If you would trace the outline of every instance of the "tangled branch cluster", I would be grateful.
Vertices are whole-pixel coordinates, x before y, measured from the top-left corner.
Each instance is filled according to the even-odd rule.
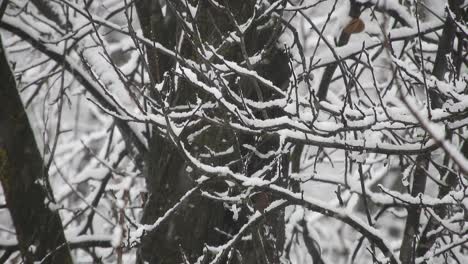
[[[56,189],[54,206],[60,211],[70,246],[79,256],[122,261],[141,260],[157,263],[152,254],[160,247],[187,263],[304,263],[310,259],[317,263],[441,263],[461,263],[467,260],[467,205],[468,148],[466,127],[468,118],[466,2],[449,0],[442,13],[419,1],[336,0],[298,1],[293,0],[223,1],[76,1],[10,0],[0,23],[20,87],[25,93],[25,105],[38,110],[43,139],[43,149],[52,187],[65,183],[66,188]],[[0,248],[14,252],[17,245],[0,243]]]

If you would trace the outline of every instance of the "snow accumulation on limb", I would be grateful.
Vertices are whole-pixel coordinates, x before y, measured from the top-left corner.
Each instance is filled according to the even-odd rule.
[[[80,258],[121,263],[169,258],[168,263],[276,263],[337,262],[406,264],[405,251],[418,263],[437,263],[434,258],[461,259],[466,241],[467,176],[468,169],[467,150],[468,99],[466,81],[466,25],[451,12],[446,12],[453,22],[454,41],[447,44],[443,77],[431,74],[440,46],[440,33],[452,26],[425,5],[430,15],[419,16],[415,1],[381,0],[286,1],[280,0],[237,1],[132,1],[128,0],[78,1],[12,0],[0,23],[5,31],[6,44],[20,85],[44,142],[44,156],[48,155],[51,130],[60,135],[49,177],[56,189],[56,201],[48,206],[61,213],[71,249],[90,248],[71,252]],[[63,126],[55,129],[58,99],[65,101]],[[17,250],[17,242],[9,236],[0,250]],[[138,164],[129,145],[135,146],[144,155]],[[428,93],[433,94],[441,103],[431,108]],[[326,97],[318,91],[326,83]],[[418,175],[428,179],[419,185]]]
[[[85,88],[102,106],[123,116],[127,116],[127,114],[122,110],[125,109],[120,102],[109,99],[109,93],[81,66],[77,63],[75,58],[70,55],[62,56],[62,48],[45,40],[37,33],[33,31],[21,20],[17,18],[13,18],[5,15],[1,22],[2,27],[8,30],[26,40],[35,48],[47,55],[54,60],[63,65],[80,81]],[[128,130],[139,138],[139,142],[137,148],[141,150],[145,149],[144,144],[145,144],[140,132],[130,123],[122,123],[125,130]],[[106,83],[111,85],[114,81]],[[96,54],[94,56],[100,57],[100,55]]]
[[[413,115],[416,117],[423,127],[435,141],[450,157],[455,163],[458,167],[463,175],[468,178],[468,160],[458,149],[458,148],[445,139],[445,128],[439,125],[435,124],[422,115],[420,111],[414,106],[417,105],[412,98],[403,98],[406,105]],[[468,100],[465,101],[468,102]]]

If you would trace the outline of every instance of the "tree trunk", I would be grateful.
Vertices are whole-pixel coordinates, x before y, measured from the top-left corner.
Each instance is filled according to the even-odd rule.
[[[64,235],[62,223],[58,212],[50,209],[48,203],[54,202],[48,181],[48,175],[44,168],[43,161],[35,141],[33,133],[17,89],[13,74],[10,69],[0,39],[0,81],[2,85],[0,89],[0,179],[4,192],[7,205],[12,217],[21,253],[25,263],[44,260],[40,263],[72,263],[69,248]]]
[[[247,215],[241,215],[236,223],[232,218],[232,213],[224,208],[222,203],[210,200],[197,193],[188,201],[187,205],[157,231],[143,238],[139,254],[140,259],[152,263],[181,263],[183,254],[192,262],[203,253],[205,245],[216,246],[226,241],[230,238],[215,229],[221,230],[234,235],[247,220]],[[195,172],[190,173],[186,171],[187,164],[173,143],[154,128],[150,142],[148,155],[146,159],[145,174],[149,196],[141,221],[145,224],[151,224],[175,204],[183,194],[195,185],[195,181],[200,175]],[[284,213],[280,212],[271,216],[252,230],[252,240],[240,243],[236,248],[242,257],[237,259],[237,263],[278,263],[284,240]],[[159,1],[136,1],[137,10],[144,36],[160,43],[173,50],[180,34],[180,25],[176,19],[175,13],[181,7],[172,0],[166,8],[166,15],[162,16],[162,8]],[[275,25],[263,32],[256,31],[254,26],[248,32],[245,41],[249,56],[269,47],[268,59],[254,70],[278,86],[289,79],[290,71],[286,54],[275,46],[280,26]],[[279,142],[268,138],[254,137],[250,135],[240,135],[230,129],[211,126],[188,145],[191,153],[201,154],[208,148],[216,152],[222,152],[230,147],[247,143],[260,146],[259,151],[265,153],[278,147]],[[200,33],[201,42],[218,46],[223,37],[219,33],[236,31],[226,14],[214,8],[206,1],[189,1],[199,5],[197,15],[194,19]],[[238,158],[248,156],[247,151],[237,148],[233,153],[224,157],[211,159],[202,161],[215,165],[225,165],[232,163],[231,169],[250,175],[272,160],[262,159],[254,155],[243,165]],[[160,82],[163,78],[164,73],[174,68],[174,60],[156,53],[150,46],[146,48],[147,63],[153,82]],[[180,80],[177,92],[171,101],[172,105],[183,105],[196,100],[197,96],[205,100],[210,100],[204,94],[196,93],[197,89],[187,82]],[[224,4],[229,3],[229,8],[239,24],[244,23],[253,13],[254,6],[252,1],[219,1]],[[231,84],[234,90],[242,89],[244,96],[259,100],[252,88],[254,81],[245,77],[240,77],[239,85]],[[189,58],[202,64],[203,60],[199,59],[193,43],[185,36],[180,53],[184,57]],[[222,52],[226,58],[239,62],[244,59],[239,46],[226,47]],[[206,191],[231,191],[224,182],[216,182],[205,188]],[[203,122],[199,125],[186,130],[180,138],[185,141],[188,135],[208,124]],[[281,165],[283,174],[288,172],[288,161],[285,157]],[[273,96],[263,89],[265,101]],[[276,115],[278,110],[273,110],[269,115]],[[150,94],[155,98],[159,94]],[[263,113],[257,113],[259,119]]]

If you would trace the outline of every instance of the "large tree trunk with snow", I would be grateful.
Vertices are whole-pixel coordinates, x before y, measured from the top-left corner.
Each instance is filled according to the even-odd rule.
[[[140,257],[150,263],[180,263],[186,256],[191,262],[201,255],[206,246],[215,246],[227,241],[230,234],[235,234],[247,220],[245,210],[236,222],[232,217],[232,213],[225,209],[222,203],[203,197],[200,193],[196,193],[186,206],[157,231],[145,237],[142,242]],[[194,5],[198,5],[198,12],[194,19],[199,31],[200,39],[196,40],[180,33],[183,26],[177,17],[184,8],[178,4],[171,2],[165,7],[166,12],[163,16],[162,5],[157,1],[138,1],[136,6],[144,36],[160,43],[171,49],[176,50],[176,43],[181,46],[181,55],[203,63],[198,57],[195,47],[201,43],[213,45],[219,44],[224,36],[219,34],[235,30],[234,23],[225,17],[230,15],[240,24],[245,23],[249,17],[253,15],[254,3],[249,1],[224,2],[232,14],[219,11],[206,1],[191,1]],[[189,167],[179,149],[161,132],[154,128],[146,161],[145,177],[150,195],[143,214],[142,223],[151,224],[175,204],[194,184],[199,175]],[[238,245],[234,260],[240,263],[278,263],[284,241],[284,227],[283,212],[274,214],[251,230],[252,240]],[[275,47],[280,27],[276,23],[261,33],[254,25],[248,32],[245,40],[246,50],[249,56],[268,48],[266,63],[255,69],[266,78],[278,85],[289,80],[289,69],[287,57],[284,52]],[[278,147],[278,141],[266,138],[260,138],[234,133],[233,130],[210,126],[192,142],[188,142],[191,151],[203,156],[204,148],[216,152],[226,151],[231,146],[246,144],[259,144],[259,150],[265,153]],[[223,165],[233,163],[232,169],[239,171],[246,169],[247,176],[272,161],[253,156],[243,163],[239,158],[248,154],[243,150],[237,149],[226,156],[209,158],[209,163]],[[171,76],[170,70],[175,69],[174,61],[148,46],[146,50],[149,70],[153,84],[163,81],[165,73]],[[175,83],[171,78],[170,85],[176,86],[177,94],[170,102],[173,106],[194,103],[197,97],[203,98],[190,83],[182,81]],[[249,78],[241,78],[239,88],[235,88],[234,79],[232,85],[233,89],[242,89],[245,96],[253,99],[260,100],[253,87],[257,83]],[[223,49],[223,54],[231,60],[242,61],[243,55],[240,47],[234,46]],[[206,187],[207,190],[221,192],[232,191],[225,183],[215,182]],[[209,124],[202,122],[195,128],[184,132],[182,138],[186,138]],[[264,92],[262,100],[269,100],[273,96],[260,87],[257,88]],[[287,172],[288,162],[284,158],[282,171]],[[275,111],[270,113],[257,113],[259,117],[263,114],[275,115]],[[153,99],[159,95],[152,94]]]
[[[48,182],[48,176],[40,153],[37,147],[33,133],[17,89],[14,77],[11,71],[0,39],[0,81],[2,85],[0,89],[0,180],[4,191],[6,202],[15,226],[18,243],[24,262],[31,263],[38,261],[42,263],[72,263],[68,245],[65,239],[61,220],[58,212],[50,209],[49,205],[55,203]]]

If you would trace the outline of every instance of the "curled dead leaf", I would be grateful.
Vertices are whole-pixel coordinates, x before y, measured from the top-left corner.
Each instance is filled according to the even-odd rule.
[[[343,31],[349,34],[359,33],[363,31],[365,29],[365,25],[363,21],[359,18],[354,18],[344,27]]]

